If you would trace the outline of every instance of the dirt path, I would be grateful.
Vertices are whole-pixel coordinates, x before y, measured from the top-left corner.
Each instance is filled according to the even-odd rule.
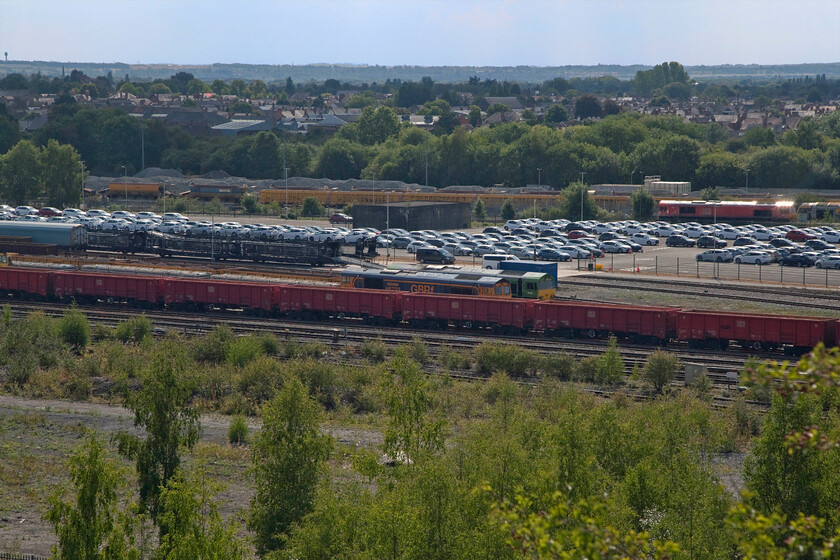
[[[94,429],[106,439],[121,430],[138,433],[133,424],[133,413],[124,407],[107,404],[53,400],[37,400],[0,394],[0,551],[48,555],[56,540],[50,526],[41,519],[47,505],[47,500],[56,487],[68,481],[66,462],[83,437],[86,429]],[[230,418],[216,414],[203,414],[201,418],[202,434],[201,441],[192,454],[183,458],[186,464],[201,461],[213,477],[222,482],[227,488],[217,497],[222,515],[226,517],[238,513],[248,506],[252,493],[252,482],[247,470],[249,459],[247,449],[229,447],[227,439]],[[353,447],[374,447],[382,443],[382,435],[373,429],[329,426],[324,428],[338,443]],[[125,462],[128,482],[133,482],[133,472]],[[251,430],[259,429],[258,422],[251,422]]]

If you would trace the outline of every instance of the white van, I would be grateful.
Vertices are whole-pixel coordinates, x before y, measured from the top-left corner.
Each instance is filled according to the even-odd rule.
[[[519,258],[513,255],[505,254],[485,254],[482,259],[482,268],[487,269],[499,269],[499,261],[517,260],[521,260]]]

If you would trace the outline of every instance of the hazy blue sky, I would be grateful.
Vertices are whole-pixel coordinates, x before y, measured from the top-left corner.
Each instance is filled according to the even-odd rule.
[[[343,0],[143,0],[0,0],[0,55],[7,50],[10,60],[192,64],[223,63],[300,64],[323,62],[392,65],[481,65],[654,64],[672,59],[684,64],[840,62],[840,0],[507,0]]]

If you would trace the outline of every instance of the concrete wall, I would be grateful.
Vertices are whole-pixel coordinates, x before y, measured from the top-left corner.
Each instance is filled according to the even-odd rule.
[[[464,229],[470,226],[472,211],[471,205],[467,203],[435,203],[413,202],[409,203],[391,204],[389,208],[385,205],[356,205],[352,206],[353,223],[354,227],[373,227],[379,230],[386,230],[389,222],[390,228],[402,228],[408,230],[433,229],[437,230]]]

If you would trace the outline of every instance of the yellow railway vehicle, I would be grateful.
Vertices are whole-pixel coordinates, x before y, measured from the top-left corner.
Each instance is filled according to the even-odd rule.
[[[108,190],[108,195],[112,197],[122,196],[141,197],[150,197],[157,198],[162,192],[162,185],[159,183],[147,183],[117,182],[110,182]]]

